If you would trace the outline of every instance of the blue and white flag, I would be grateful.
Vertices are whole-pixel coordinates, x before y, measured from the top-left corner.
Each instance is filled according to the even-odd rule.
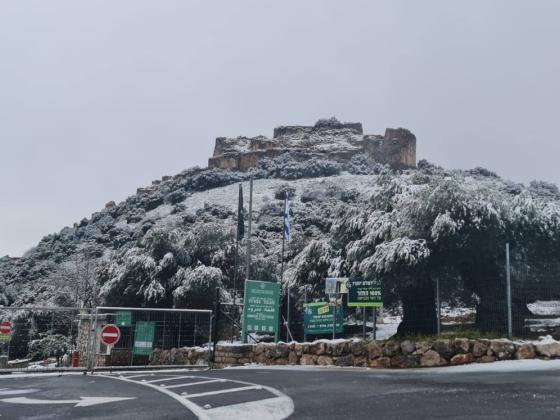
[[[284,203],[284,212],[283,216],[284,226],[283,232],[284,230],[284,239],[289,241],[290,239],[290,234],[289,213],[289,201],[287,195],[286,196]]]

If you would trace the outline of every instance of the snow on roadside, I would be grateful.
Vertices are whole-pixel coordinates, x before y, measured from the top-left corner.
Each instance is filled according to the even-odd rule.
[[[560,360],[524,359],[526,360],[513,360],[499,361],[491,363],[474,363],[465,365],[436,368],[424,368],[419,371],[445,373],[458,373],[495,372],[509,372],[553,370],[560,369]]]
[[[527,307],[534,315],[541,316],[560,315],[560,301],[542,301],[538,300],[534,302],[527,304]]]
[[[440,374],[455,373],[513,372],[560,370],[560,360],[558,359],[548,361],[539,359],[528,359],[524,360],[515,360],[499,361],[491,363],[474,363],[465,365],[430,368],[398,369],[386,369],[355,367],[344,367],[332,365],[328,366],[306,365],[262,365],[254,363],[241,366],[227,367],[223,369],[246,370],[258,369],[261,370],[296,370],[300,371],[313,370],[352,370],[360,372],[391,374],[399,375],[406,374],[431,374],[436,373]]]

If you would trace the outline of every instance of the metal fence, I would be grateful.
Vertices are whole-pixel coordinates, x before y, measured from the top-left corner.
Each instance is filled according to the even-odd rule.
[[[0,307],[0,372],[29,371],[124,369],[149,367],[154,368],[169,366],[208,366],[211,348],[212,324],[212,311],[208,310],[100,307],[92,309],[77,308],[27,307]],[[118,340],[112,347],[103,344],[102,333],[109,323],[118,328]]]
[[[212,326],[212,310],[138,308],[107,307],[98,307],[93,318],[93,338],[89,354],[93,355],[89,365],[91,369],[109,368],[181,366],[208,366],[211,346]],[[121,336],[117,343],[109,349],[103,342],[101,337],[104,326],[111,324],[119,328]]]
[[[509,337],[527,339],[536,339],[541,336],[549,335],[560,340],[560,262],[530,260],[517,257],[508,258],[509,248],[504,247],[503,266],[487,270],[475,267],[469,277],[451,273],[430,280],[421,291],[404,296],[397,290],[386,287],[383,292],[384,308],[351,308],[346,305],[346,297],[342,295],[343,330],[334,332],[337,338],[363,337],[383,340],[405,330],[404,335],[415,335],[406,331],[419,327],[419,335],[482,337]],[[320,334],[306,334],[304,327],[304,302],[328,302],[328,296],[315,288],[313,292],[306,293],[304,286],[290,288],[289,295],[284,288],[280,304],[280,321],[278,326],[280,339],[284,341],[310,341],[321,338],[333,338],[332,332],[326,331]],[[218,325],[220,340],[240,341],[243,305],[242,297],[235,304],[231,301],[222,303],[220,310],[221,321]],[[270,341],[274,338],[269,334],[253,334],[247,338],[249,342]]]
[[[0,307],[0,323],[5,327],[0,336],[0,370],[39,371],[70,368],[72,364],[72,354],[76,352],[78,344],[81,319],[90,316],[90,310],[77,308],[23,307]]]

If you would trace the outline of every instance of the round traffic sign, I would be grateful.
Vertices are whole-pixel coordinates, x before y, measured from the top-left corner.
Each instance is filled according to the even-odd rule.
[[[108,324],[103,327],[100,334],[100,338],[103,344],[107,346],[111,346],[115,344],[119,341],[120,337],[120,329],[116,325],[112,324]]]
[[[5,321],[1,323],[0,324],[0,334],[7,335],[5,334],[10,334],[12,329],[11,323],[9,321]]]

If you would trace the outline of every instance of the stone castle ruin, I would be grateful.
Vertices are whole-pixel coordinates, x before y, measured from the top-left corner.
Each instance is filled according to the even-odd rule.
[[[362,154],[379,163],[386,164],[396,169],[412,168],[416,166],[416,137],[409,130],[402,128],[395,129],[387,128],[384,135],[363,134],[362,123],[341,123],[335,118],[320,120],[313,126],[282,126],[275,128],[272,139],[263,136],[251,137],[237,137],[233,138],[221,137],[216,138],[213,157],[209,158],[209,168],[231,169],[244,171],[257,166],[259,162],[265,159],[271,159],[287,153],[295,160],[302,161],[315,157],[324,158],[340,162],[348,161],[357,155]]]

